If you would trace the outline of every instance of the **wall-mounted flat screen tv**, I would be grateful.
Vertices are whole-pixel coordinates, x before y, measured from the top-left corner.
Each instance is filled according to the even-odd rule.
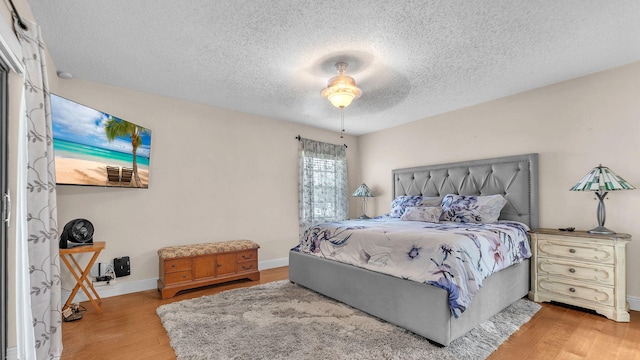
[[[151,135],[151,130],[67,99],[51,94],[51,104],[56,176],[56,183],[62,185],[86,185],[116,187],[148,188],[149,182]]]

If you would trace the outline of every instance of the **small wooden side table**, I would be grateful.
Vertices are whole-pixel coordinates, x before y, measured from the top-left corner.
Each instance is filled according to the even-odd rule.
[[[94,242],[93,245],[84,245],[66,249],[60,249],[60,254],[63,261],[77,282],[72,291],[63,308],[63,309],[69,306],[72,302],[79,289],[83,290],[98,313],[102,313],[100,305],[102,301],[95,289],[92,283],[88,277],[91,268],[96,261],[101,251],[106,247],[105,242]],[[94,253],[84,270],[82,268],[74,257],[74,255],[83,253]]]

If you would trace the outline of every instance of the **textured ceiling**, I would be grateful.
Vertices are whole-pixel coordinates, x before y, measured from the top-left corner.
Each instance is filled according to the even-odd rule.
[[[364,94],[344,110],[347,134],[359,135],[640,60],[640,0],[633,0],[393,1],[385,0],[353,1],[235,0],[231,1],[211,0],[167,1],[163,0],[120,0],[98,1],[76,0],[28,0],[58,70],[70,72],[77,78],[318,127],[340,131],[339,111],[319,95],[329,78],[336,75],[334,64],[339,61],[348,61],[347,75],[354,77]]]

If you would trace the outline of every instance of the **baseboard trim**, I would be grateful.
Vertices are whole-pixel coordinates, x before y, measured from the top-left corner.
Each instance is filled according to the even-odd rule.
[[[143,291],[154,289],[157,289],[157,282],[158,278],[152,278],[143,280],[124,282],[126,281],[117,280],[115,284],[97,287],[96,290],[101,298],[105,298]],[[288,266],[288,257],[284,258],[261,261],[260,260],[258,266],[259,270],[263,270],[280,267]],[[74,302],[83,302],[89,300],[83,291],[79,291],[74,300]],[[64,289],[61,294],[63,303],[65,303],[72,291]]]
[[[135,281],[125,282],[121,280],[117,280],[115,284],[108,285],[97,287],[95,288],[100,298],[105,298],[153,289],[157,288],[157,278],[148,279]],[[73,302],[82,302],[90,300],[81,289],[74,298]],[[63,289],[62,294],[62,300],[64,304],[66,302],[72,290]]]
[[[629,304],[630,310],[636,311],[640,311],[640,297],[631,296],[627,296],[627,301]]]
[[[17,347],[9,347],[7,348],[6,359],[9,360],[17,360]]]
[[[260,261],[259,262],[258,266],[259,270],[263,270],[281,267],[288,266],[289,262],[289,258],[285,256],[285,258],[274,259],[270,260]]]

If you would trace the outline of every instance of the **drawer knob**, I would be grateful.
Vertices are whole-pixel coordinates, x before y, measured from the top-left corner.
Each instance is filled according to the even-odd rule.
[[[576,270],[573,268],[569,268],[569,272],[574,273],[575,273]]]
[[[245,265],[244,265],[241,267],[245,270],[252,269],[253,265],[254,264],[249,265],[248,267]]]
[[[248,255],[248,256],[243,254],[242,257],[242,258],[246,260],[247,259],[251,259],[253,256],[253,254]]]
[[[171,264],[171,267],[174,268],[176,267],[176,264]]]
[[[572,287],[568,289],[570,290],[568,291],[572,292],[576,292],[575,288]]]
[[[186,278],[186,275],[183,274],[182,277],[183,279]]]
[[[222,266],[222,264],[218,263],[217,266],[218,268]]]
[[[568,251],[571,253],[575,253],[576,251],[576,250],[572,248]]]

